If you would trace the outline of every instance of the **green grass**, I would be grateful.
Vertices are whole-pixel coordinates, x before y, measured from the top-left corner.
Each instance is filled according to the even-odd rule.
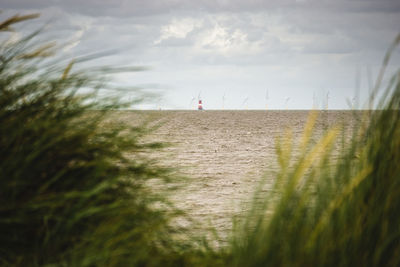
[[[334,144],[340,141],[340,134],[342,130],[339,125],[329,130],[315,145],[310,142],[317,113],[312,113],[305,129],[302,140],[296,145],[289,136],[277,141],[277,155],[281,168],[273,189],[266,194],[258,193],[253,209],[244,223],[238,225],[231,241],[231,256],[228,261],[232,266],[400,266],[400,84],[398,75],[393,78],[380,103],[378,110],[366,111],[363,118],[358,125],[351,141],[343,144],[339,160],[331,162]],[[400,41],[399,36],[385,58],[383,71],[394,48]],[[300,147],[301,154],[293,158],[292,151],[295,145]],[[377,81],[377,91],[381,80]]]
[[[2,43],[0,50],[0,266],[400,266],[400,89],[399,74],[393,78],[376,110],[368,111],[358,124],[350,141],[341,143],[342,127],[338,125],[331,129],[319,140],[312,134],[318,114],[312,112],[301,140],[296,143],[288,136],[277,140],[277,158],[281,168],[271,191],[257,191],[252,208],[245,220],[237,222],[227,247],[215,249],[191,236],[174,222],[184,216],[168,199],[168,195],[175,193],[168,184],[177,182],[173,172],[160,166],[148,157],[164,144],[144,142],[150,129],[143,123],[136,127],[128,127],[113,119],[109,124],[108,111],[124,107],[117,98],[102,98],[98,90],[107,86],[104,76],[111,71],[125,71],[125,68],[102,67],[85,71],[74,71],[77,60],[65,65],[49,64],[48,57],[57,52],[54,45],[35,43],[36,32],[13,44]],[[392,51],[400,41],[398,37],[386,56],[371,99],[375,98]],[[36,16],[16,16],[0,24],[0,30],[9,30],[11,25]],[[331,161],[337,143],[341,150],[339,159]],[[153,190],[148,182],[154,178],[162,185]],[[97,89],[84,95],[79,89],[88,87]],[[300,154],[293,155],[294,147],[299,147]]]
[[[112,69],[107,67],[83,72],[74,70],[75,64],[49,64],[48,57],[57,52],[53,45],[36,44],[35,38],[38,33],[34,33],[13,44],[5,42],[0,48],[0,228],[0,265],[37,266],[55,265],[70,266],[130,266],[145,265],[149,266],[170,265],[192,261],[195,256],[188,258],[186,254],[195,255],[199,249],[185,240],[185,230],[171,223],[183,214],[168,201],[169,182],[176,182],[169,169],[161,167],[146,155],[155,153],[163,144],[142,141],[150,129],[143,123],[136,127],[128,127],[116,121],[107,122],[108,111],[124,107],[118,99],[118,95],[102,98],[97,89],[106,87],[103,76]],[[146,182],[151,179],[159,181],[166,189],[155,192]],[[17,16],[1,24],[9,28],[10,22],[18,22],[26,18]],[[95,88],[95,92],[83,94],[78,89],[87,87]]]

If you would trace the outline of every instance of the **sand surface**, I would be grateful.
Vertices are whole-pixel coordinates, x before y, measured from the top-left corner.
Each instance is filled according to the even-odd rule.
[[[294,140],[300,138],[310,111],[162,111],[156,112],[142,112],[157,122],[162,122],[162,126],[149,136],[150,140],[168,142],[172,145],[157,155],[166,166],[177,167],[182,174],[186,176],[188,183],[173,196],[176,204],[200,223],[194,230],[202,230],[210,226],[215,227],[223,240],[232,228],[232,215],[243,215],[246,211],[246,203],[250,202],[254,191],[260,180],[266,177],[266,191],[274,181],[274,174],[278,171],[279,167],[276,160],[275,143],[277,137],[284,136],[288,129],[292,130]],[[324,129],[335,124],[348,124],[353,121],[351,111],[324,111],[319,113],[319,118],[316,128],[317,135],[321,135]],[[120,117],[127,123],[134,123],[136,115],[125,112]]]

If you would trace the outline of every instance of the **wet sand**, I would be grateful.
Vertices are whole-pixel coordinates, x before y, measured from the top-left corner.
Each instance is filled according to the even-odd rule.
[[[158,155],[164,165],[178,168],[181,173],[187,177],[188,183],[173,196],[176,204],[196,220],[201,223],[193,230],[200,230],[205,229],[209,226],[215,227],[223,240],[232,228],[232,216],[244,214],[246,210],[246,203],[250,202],[255,189],[263,177],[267,178],[266,189],[274,183],[274,175],[278,170],[278,165],[276,160],[275,145],[276,137],[284,136],[288,128],[292,130],[294,140],[300,138],[310,111],[149,111],[142,114],[152,117],[155,122],[162,122],[162,126],[149,136],[150,140],[168,142],[172,145],[164,150]],[[353,119],[351,111],[321,111],[315,131],[317,135],[322,135],[325,128],[339,123],[348,125]],[[128,123],[134,123],[137,114],[133,115],[127,111],[120,114],[119,118]]]

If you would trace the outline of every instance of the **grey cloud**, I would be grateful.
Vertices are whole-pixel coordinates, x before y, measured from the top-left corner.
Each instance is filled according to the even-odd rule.
[[[301,52],[305,53],[316,54],[348,54],[353,53],[359,51],[355,43],[351,40],[338,37],[331,37],[333,38],[318,39],[311,42],[305,45],[301,51]]]
[[[343,0],[331,1],[309,0],[298,1],[294,0],[249,0],[245,1],[241,0],[199,0],[195,1],[175,0],[162,0],[164,1],[152,0],[145,1],[139,0],[116,0],[112,1],[106,0],[88,0],[84,1],[78,0],[61,1],[57,0],[38,0],[34,1],[22,0],[3,0],[2,7],[6,9],[40,9],[50,7],[59,7],[70,12],[74,12],[92,16],[113,16],[117,17],[142,16],[165,14],[177,12],[250,12],[267,11],[279,9],[290,9],[294,10],[299,9],[334,10],[338,12],[400,12],[400,2],[397,0]]]
[[[135,65],[151,65],[156,71],[143,74],[135,74],[131,80],[127,78],[124,82],[135,84],[142,82],[166,83],[184,95],[183,90],[193,90],[198,86],[214,88],[228,84],[239,89],[249,83],[262,86],[267,84],[278,91],[288,87],[299,88],[321,87],[321,83],[341,87],[343,99],[348,90],[343,88],[350,82],[353,86],[354,64],[368,64],[377,70],[384,53],[392,39],[399,32],[400,18],[400,0],[342,0],[332,1],[310,0],[275,0],[271,1],[251,0],[204,0],[192,1],[174,0],[166,1],[119,0],[115,1],[75,0],[65,1],[57,0],[0,0],[5,11],[1,16],[5,17],[11,14],[37,12],[42,13],[42,18],[31,23],[29,27],[38,27],[51,20],[46,36],[70,43],[68,55],[74,57],[100,51],[115,51],[112,55],[100,59],[100,64]],[[235,82],[231,81],[233,69],[237,75]],[[400,62],[397,55],[391,62]]]
[[[175,47],[188,47],[199,46],[199,36],[217,25],[221,26],[226,32],[225,41],[232,42],[229,38],[236,32],[244,34],[248,45],[257,46],[263,50],[262,54],[295,52],[316,53],[349,53],[358,49],[384,49],[388,43],[381,41],[393,38],[400,23],[400,19],[395,14],[389,13],[383,16],[378,13],[371,14],[361,13],[341,13],[349,7],[359,6],[359,10],[376,7],[380,4],[384,6],[397,6],[397,2],[389,0],[373,1],[347,0],[329,1],[306,0],[300,2],[288,0],[282,1],[204,1],[125,1],[121,0],[117,1],[81,1],[79,6],[75,0],[69,1],[62,1],[38,0],[34,6],[31,1],[23,1],[19,0],[11,1],[5,0],[5,5],[22,8],[32,8],[36,6],[61,6],[42,8],[44,17],[58,17],[54,21],[54,35],[65,35],[67,31],[72,36],[76,31],[85,30],[81,43],[77,47],[84,51],[96,48],[117,46],[128,47],[141,54],[155,45],[160,48]],[[162,27],[171,23],[171,18],[187,18],[201,19],[203,23],[200,28],[194,28],[183,37],[170,36],[161,40]],[[148,13],[155,12],[163,12],[168,14],[146,17],[141,16],[121,17],[112,16],[118,12],[127,12],[144,10]],[[212,13],[192,11],[182,12],[183,8],[200,7],[204,10],[248,10],[240,13]],[[86,20],[91,21],[92,16],[76,15],[79,13],[68,13],[67,9],[76,9],[83,13],[96,14],[95,23],[87,29],[81,24]],[[218,52],[212,44],[206,43],[201,46],[208,52],[203,55],[207,57]],[[260,54],[247,54],[233,56],[237,58],[243,56],[256,59]],[[253,23],[255,15],[259,23]],[[281,7],[276,11],[267,9]],[[99,16],[107,12],[108,16]],[[221,58],[229,58],[228,54]],[[174,7],[180,8],[177,12]],[[330,41],[326,41],[328,35]],[[159,38],[160,42],[156,43]]]
[[[344,12],[364,13],[379,12],[387,13],[400,12],[400,2],[396,0],[348,0],[326,1],[322,2],[317,0],[310,0],[308,2],[311,7],[324,8],[332,11],[333,10]]]

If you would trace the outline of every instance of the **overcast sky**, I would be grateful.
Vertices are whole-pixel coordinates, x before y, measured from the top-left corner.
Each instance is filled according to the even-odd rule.
[[[144,87],[157,90],[164,98],[140,106],[144,108],[183,109],[192,108],[199,95],[203,101],[205,109],[261,109],[310,109],[314,104],[331,109],[341,109],[350,108],[345,99],[351,100],[360,94],[360,103],[364,103],[371,83],[376,77],[386,50],[400,30],[400,0],[394,0],[186,0],[142,0],[67,0],[0,0],[1,19],[17,13],[22,14],[34,12],[41,12],[41,18],[29,23],[29,27],[38,27],[50,21],[46,34],[67,44],[63,49],[67,57],[74,57],[98,51],[117,51],[113,55],[99,59],[98,64],[110,64],[118,66],[149,66],[149,71],[119,74],[114,78],[116,83]],[[387,75],[393,74],[400,66],[400,53],[398,48],[391,60]]]

